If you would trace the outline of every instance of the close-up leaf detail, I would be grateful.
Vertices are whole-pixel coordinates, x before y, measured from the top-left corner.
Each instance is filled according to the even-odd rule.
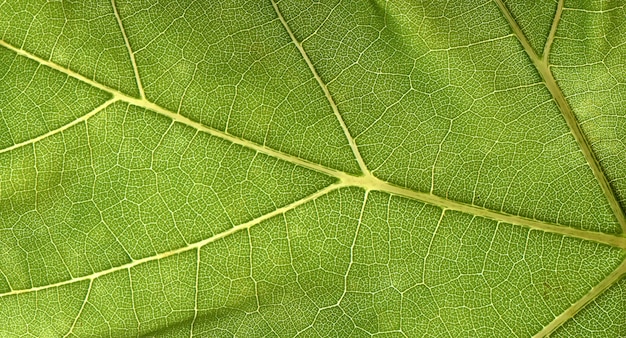
[[[560,337],[626,337],[626,2],[619,0],[317,1],[259,0],[3,0],[0,5],[0,337]]]

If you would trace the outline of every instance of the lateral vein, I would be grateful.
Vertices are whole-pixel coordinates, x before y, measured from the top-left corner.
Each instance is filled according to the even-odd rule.
[[[539,57],[530,45],[526,37],[502,0],[494,0],[497,4],[515,34],[537,70],[566,122],[586,161],[590,167],[621,228],[622,233],[626,234],[626,216],[611,186],[589,141],[582,130],[572,109],[552,73],[548,61],[550,48],[559,23],[563,5],[560,0],[551,30],[549,39],[546,43],[546,50],[543,57]]]
[[[272,0],[273,7],[280,21],[290,37],[307,64],[314,77],[323,91],[346,137],[350,147],[360,168],[364,175],[371,175],[362,157],[354,139],[349,131],[327,86],[321,78],[315,67],[303,47],[301,42],[298,41],[290,27],[284,18],[275,0]]]
[[[175,121],[192,127],[198,130],[227,141],[234,143],[270,156],[320,172],[339,178],[348,175],[347,173],[305,160],[295,156],[255,143],[207,126],[203,124],[190,119],[180,114],[175,113],[145,99],[139,99],[128,95],[86,77],[69,69],[62,67],[55,63],[45,60],[0,40],[0,45],[22,56],[26,57],[90,85],[101,90],[112,94],[113,98],[136,106],[151,110],[162,115],[169,117]]]
[[[599,283],[592,288],[589,292],[577,301],[562,313],[555,318],[539,332],[532,338],[539,338],[546,337],[572,317],[588,304],[602,294],[606,290],[620,279],[626,272],[626,260],[624,260],[618,267]]]
[[[113,103],[117,101],[117,98],[113,97],[100,105],[88,113],[79,117],[71,122],[60,127],[43,134],[31,139],[21,142],[0,150],[0,154],[6,152],[19,148],[26,145],[35,143],[53,135],[63,132],[71,127],[80,123],[87,120]]]
[[[557,29],[562,15],[564,4],[564,0],[559,0],[557,6],[555,14],[551,27],[548,38],[546,41],[542,54],[542,60],[545,64],[549,62],[548,57],[549,59],[550,50],[555,38]]]
[[[306,203],[314,200],[335,190],[345,186],[344,184],[336,183],[294,202],[242,224],[233,227],[229,229],[204,240],[193,243],[183,247],[140,259],[115,267],[87,275],[47,285],[18,290],[14,290],[0,294],[0,298],[7,296],[15,295],[39,291],[87,280],[93,280],[97,278],[114,272],[129,269],[141,264],[161,259],[192,250],[199,250],[204,246],[208,244],[224,238],[235,233],[249,228],[273,217],[284,213]]]
[[[111,2],[115,16],[122,34],[130,59],[133,69],[140,96],[143,99],[145,99],[145,95],[142,83],[139,74],[137,65],[135,59],[134,53],[131,47],[120,16],[116,5],[115,0],[111,0]]]

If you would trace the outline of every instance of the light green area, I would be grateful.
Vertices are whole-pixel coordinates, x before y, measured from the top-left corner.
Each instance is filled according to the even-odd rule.
[[[576,142],[562,114],[496,2],[489,0],[463,1],[220,1],[78,1],[8,0],[0,3],[0,337],[145,337],[368,336],[529,337],[557,322],[555,336],[625,336],[624,267],[626,237],[606,198],[609,193],[626,206],[626,39],[626,3],[566,2],[547,67],[539,67],[544,77],[551,70],[574,112],[612,190],[604,193],[580,149],[587,147]],[[552,24],[556,2],[505,1],[531,45],[540,53]],[[587,295],[597,285],[610,286],[596,298]],[[588,304],[572,317],[563,314],[588,300]]]
[[[594,301],[579,312],[574,318],[567,322],[551,336],[556,338],[563,337],[626,337],[626,277],[622,279],[606,291]]]
[[[560,25],[555,40],[550,60],[554,74],[589,140],[623,208],[626,207],[626,109],[626,22],[626,7],[622,4],[583,1],[583,2],[566,2]]]
[[[20,56],[4,48],[0,48],[0,103],[0,150],[42,135],[63,126],[88,113],[104,102],[110,95],[68,76],[41,65],[36,62]]]
[[[135,49],[138,66],[148,99],[168,109],[215,128],[257,143],[318,163],[352,173],[359,172],[354,156],[325,96],[296,47],[278,20],[271,4],[252,0],[223,3],[217,2],[209,6],[203,1],[183,2],[163,0],[149,7],[138,1],[119,1],[119,8],[131,44]]]
[[[52,61],[63,67],[68,68],[85,76],[133,96],[138,96],[138,89],[127,49],[110,1],[85,1],[75,0],[67,1],[13,0],[0,2],[0,36],[2,40],[32,53],[46,60]]]
[[[563,118],[532,64],[511,31],[495,3],[486,0],[478,2],[403,3],[362,6],[355,2],[342,2],[335,5],[305,7],[284,3],[284,11],[296,33],[334,95],[367,165],[377,177],[403,186],[491,209],[585,229],[617,232],[618,226],[601,190]]]

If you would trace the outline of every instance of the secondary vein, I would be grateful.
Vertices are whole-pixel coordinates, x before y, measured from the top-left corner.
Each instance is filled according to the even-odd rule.
[[[273,7],[280,21],[286,30],[295,45],[307,64],[317,82],[323,91],[346,137],[350,147],[363,174],[370,175],[370,173],[362,157],[354,139],[348,129],[343,118],[338,110],[338,108],[327,86],[321,78],[315,67],[300,42],[298,41],[290,27],[284,18],[276,2],[272,0]]]
[[[601,166],[599,161],[592,148],[591,144],[584,133],[572,109],[552,73],[548,61],[549,56],[548,53],[553,40],[562,11],[562,4],[559,3],[550,34],[543,57],[539,57],[531,46],[523,32],[502,0],[494,0],[498,6],[540,75],[553,98],[565,121],[599,184],[603,193],[619,224],[623,233],[626,234],[626,216]]]
[[[626,273],[626,259],[619,266],[604,279],[590,290],[589,292],[573,304],[561,314],[556,317],[538,333],[532,337],[534,338],[540,338],[548,336],[555,330],[571,318],[589,303],[595,299],[616,282]]]
[[[147,109],[168,117],[177,122],[184,124],[211,135],[276,158],[297,165],[334,177],[347,186],[360,187],[367,190],[377,190],[413,199],[440,207],[476,215],[500,221],[559,234],[602,243],[621,248],[626,249],[626,238],[620,236],[562,226],[543,221],[531,219],[525,217],[507,214],[501,211],[491,210],[451,200],[431,194],[397,186],[379,179],[372,175],[356,176],[331,168],[305,160],[295,156],[275,150],[212,128],[166,109],[145,99],[138,99],[106,86],[68,69],[62,67],[57,64],[40,58],[0,40],[0,45],[22,55],[109,93],[113,95],[113,100],[118,100]]]
[[[136,63],[134,54],[131,47],[126,33],[120,16],[115,3],[115,0],[111,0],[111,2],[115,16],[122,34],[130,59],[133,69],[135,76],[136,81],[141,98],[145,98],[145,95],[142,83],[139,75],[138,68]]]
[[[193,243],[186,246],[140,259],[134,260],[128,263],[87,275],[73,278],[63,281],[47,285],[28,288],[29,289],[14,290],[0,294],[0,298],[7,296],[27,293],[75,283],[80,281],[93,280],[97,278],[117,271],[128,270],[138,265],[152,261],[161,259],[192,250],[198,250],[208,244],[229,236],[235,233],[249,228],[275,216],[284,213],[308,202],[318,198],[344,186],[343,184],[338,183],[329,186],[303,198],[247,222],[238,225],[204,240]]]
[[[15,149],[26,145],[35,143],[53,135],[60,133],[67,129],[84,121],[86,121],[91,117],[95,115],[116,101],[117,101],[117,98],[113,97],[100,105],[88,113],[58,128],[43,134],[36,137],[13,145],[2,149],[0,149],[0,153],[8,152]]]
[[[564,3],[564,0],[559,0],[558,3],[554,18],[552,23],[550,32],[545,44],[542,54],[542,61],[545,63],[549,63],[548,58],[550,53],[551,47],[554,41],[556,34],[557,28],[559,24],[562,15]]]

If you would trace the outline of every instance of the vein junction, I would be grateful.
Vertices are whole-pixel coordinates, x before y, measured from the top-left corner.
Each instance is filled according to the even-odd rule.
[[[558,24],[559,24],[562,12],[564,0],[560,0],[557,9],[548,39],[545,46],[542,57],[538,55],[530,44],[522,30],[502,0],[495,0],[514,33],[515,34],[540,75],[558,107],[592,171],[602,190],[610,206],[622,229],[622,233],[626,233],[626,215],[622,209],[615,193],[611,187],[609,182],[595,154],[574,113],[552,73],[549,62],[549,53],[556,34]]]
[[[239,225],[205,240],[177,249],[141,259],[116,267],[89,275],[75,278],[54,284],[22,290],[16,290],[0,295],[4,296],[40,290],[85,280],[91,280],[112,272],[131,268],[145,262],[156,260],[190,250],[196,249],[234,233],[251,227],[265,220],[293,209],[303,204],[314,200],[334,190],[345,187],[359,187],[367,191],[377,190],[417,200],[446,209],[455,210],[503,222],[510,223],[535,229],[597,242],[621,248],[626,250],[626,238],[615,235],[577,229],[479,207],[451,200],[428,193],[413,190],[391,184],[375,177],[367,169],[353,140],[343,122],[326,87],[317,74],[308,57],[289,29],[288,25],[281,16],[281,21],[306,60],[325,93],[339,120],[364,174],[360,176],[356,176],[293,156],[207,126],[157,105],[147,100],[143,94],[141,98],[132,97],[95,81],[52,62],[45,60],[0,40],[0,45],[22,56],[29,58],[111,94],[112,97],[94,110],[70,123],[46,134],[2,150],[0,152],[5,152],[27,144],[33,143],[66,129],[93,116],[114,102],[121,101],[151,110],[175,121],[192,127],[211,135],[297,165],[337,178],[339,182],[306,197],[253,220]],[[545,78],[551,79],[555,97],[560,97],[564,103],[564,107],[568,107],[564,98],[558,87],[545,63],[535,55],[533,62],[543,66]],[[280,15],[277,5],[273,3],[276,11]],[[588,145],[589,154],[593,155]],[[583,137],[582,144],[586,144]],[[573,115],[570,108],[568,112]]]
[[[342,186],[351,186],[358,187],[368,190],[377,190],[417,200],[443,208],[467,213],[495,220],[514,224],[540,230],[588,240],[626,249],[626,238],[616,235],[578,229],[505,213],[451,200],[428,193],[417,191],[389,183],[377,178],[367,171],[361,176],[357,176],[302,159],[298,157],[252,142],[210,127],[168,110],[143,98],[139,99],[128,95],[104,85],[50,61],[45,60],[0,40],[0,45],[16,53],[91,85],[112,95],[111,99],[87,114],[69,124],[36,138],[22,143],[30,144],[64,130],[73,125],[85,120],[115,101],[121,101],[150,110],[168,117],[174,121],[190,126],[200,131],[273,157],[337,178]],[[20,144],[0,151],[5,153],[24,144]]]

